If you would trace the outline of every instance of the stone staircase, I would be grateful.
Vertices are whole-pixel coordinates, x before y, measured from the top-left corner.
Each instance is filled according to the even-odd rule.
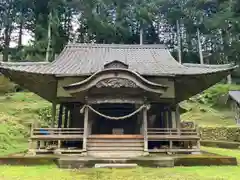
[[[141,138],[130,138],[118,137],[114,138],[114,136],[112,137],[107,137],[101,138],[89,137],[87,143],[87,151],[89,156],[101,158],[120,158],[118,159],[137,157],[143,155],[144,145],[143,139]]]

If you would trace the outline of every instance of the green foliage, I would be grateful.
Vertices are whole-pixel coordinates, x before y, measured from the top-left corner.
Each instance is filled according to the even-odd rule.
[[[0,73],[0,94],[4,94],[6,93],[13,92],[15,91],[17,86],[11,82],[6,78],[2,75]]]
[[[46,107],[44,107],[42,108],[36,109],[36,113],[39,117],[41,124],[47,126],[51,126],[52,124],[52,107],[50,106]],[[56,119],[58,118],[56,114]]]
[[[227,104],[228,95],[228,91],[231,90],[239,90],[240,86],[238,85],[218,84],[193,97],[189,100],[185,101],[181,103],[181,107],[185,109],[188,112],[183,113],[181,117],[183,121],[193,121],[199,125],[201,126],[203,125],[214,126],[219,125],[226,126],[235,125],[236,123],[234,119],[235,114],[234,113],[230,108],[228,102]]]
[[[40,109],[44,109],[49,107],[49,103],[45,101],[39,97],[31,93],[22,92],[18,93],[8,94],[0,97],[0,154],[9,154],[25,150],[28,147],[27,144],[30,127],[30,124],[36,121],[45,123],[36,112]]]
[[[216,85],[211,87],[200,94],[195,96],[196,97],[191,98],[192,101],[196,101],[203,104],[214,105],[224,105],[222,104],[217,104],[221,101],[221,97],[222,98],[226,100],[227,95],[230,90],[240,90],[240,86],[238,85],[230,84],[232,85],[226,84],[218,84]],[[226,101],[225,102],[226,104]]]

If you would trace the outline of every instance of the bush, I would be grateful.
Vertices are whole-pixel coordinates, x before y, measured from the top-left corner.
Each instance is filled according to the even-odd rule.
[[[52,110],[51,106],[48,107],[40,108],[36,110],[37,116],[38,114],[40,121],[41,119],[41,125],[44,125],[51,126],[52,122]],[[56,119],[58,118],[57,116]]]
[[[224,141],[231,141],[240,142],[240,127],[199,127],[201,138],[203,140],[207,140]]]
[[[0,73],[0,93],[2,93],[15,92],[16,90],[17,85],[16,85],[2,75]]]

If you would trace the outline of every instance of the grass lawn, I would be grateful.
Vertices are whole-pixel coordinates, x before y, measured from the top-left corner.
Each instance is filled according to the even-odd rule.
[[[235,113],[230,110],[226,108],[215,108],[208,105],[202,104],[195,102],[185,101],[181,103],[181,105],[182,107],[187,109],[189,110],[185,113],[181,115],[181,119],[187,121],[195,121],[198,125],[209,126],[232,126],[236,124],[234,117]]]
[[[206,147],[201,147],[202,150],[205,151],[212,153],[221,154],[219,155],[228,156],[236,157],[238,161],[239,165],[240,163],[240,150],[236,149],[226,149],[222,148]]]
[[[49,180],[76,180],[74,179],[83,180],[238,180],[240,176],[240,166],[225,166],[219,167],[215,166],[207,167],[185,167],[163,168],[156,169],[152,168],[121,169],[95,169],[73,170],[63,170],[59,169],[54,165],[48,165],[44,166],[31,166],[27,167],[21,166],[0,166],[0,180],[40,180],[44,179]],[[223,155],[234,156],[240,161],[240,150],[231,150],[218,148],[202,147],[202,150]]]
[[[0,166],[0,180],[44,180],[42,179],[50,180],[76,180],[74,179],[83,180],[214,180],[238,180],[240,176],[240,166],[232,167],[186,167],[164,168],[155,169],[151,168],[122,169],[86,169],[77,171],[75,170],[63,170],[59,169],[53,165],[49,166],[36,166],[32,167],[14,166]]]

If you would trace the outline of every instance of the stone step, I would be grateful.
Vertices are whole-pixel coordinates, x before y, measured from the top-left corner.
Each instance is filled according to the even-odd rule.
[[[130,163],[125,164],[121,164],[113,163],[115,164],[109,163],[111,164],[95,164],[95,166],[93,167],[98,168],[135,168],[139,165],[135,164],[128,164]]]
[[[142,151],[144,150],[143,147],[126,147],[122,146],[114,147],[109,146],[107,147],[87,147],[87,150],[90,151]]]

